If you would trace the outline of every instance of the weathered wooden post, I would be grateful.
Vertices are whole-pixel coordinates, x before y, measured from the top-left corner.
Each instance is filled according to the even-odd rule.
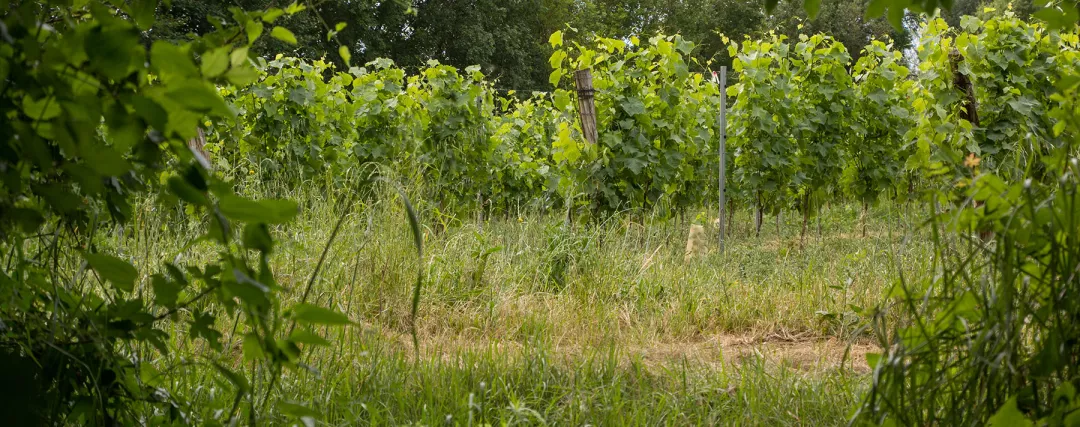
[[[192,152],[196,160],[202,165],[205,170],[209,171],[212,169],[212,165],[209,154],[205,149],[206,139],[205,134],[202,127],[198,127],[196,137],[187,141],[187,146]]]
[[[575,83],[578,96],[578,105],[579,115],[583,132],[586,139],[589,143],[596,144],[598,137],[595,105],[594,100],[595,91],[593,90],[591,71],[587,69],[575,71]]]
[[[596,115],[594,100],[595,90],[593,89],[591,71],[587,69],[584,69],[575,71],[574,77],[577,94],[579,117],[581,122],[581,126],[584,136],[589,144],[596,144],[598,139]],[[569,228],[571,223],[572,203],[568,200],[565,225]]]
[[[966,120],[974,127],[978,128],[980,125],[980,119],[978,113],[978,104],[974,90],[973,83],[961,70],[961,64],[965,59],[962,53],[954,47],[950,52],[949,56],[951,67],[953,74],[953,84],[956,90],[962,91],[965,94],[960,103],[963,110],[960,117]],[[978,232],[980,237],[984,242],[989,240],[993,235],[992,230],[980,229]],[[978,209],[983,203],[977,200],[972,200],[973,208]],[[970,152],[968,158],[972,160],[976,159],[975,152]],[[866,226],[864,221],[863,230],[864,238],[866,234]],[[973,168],[979,163],[975,162],[969,167]],[[965,161],[965,165],[968,165],[968,161]],[[868,209],[864,208],[864,212]]]
[[[725,212],[726,196],[725,192],[726,176],[726,66],[722,66],[720,70],[719,79],[720,101],[720,112],[719,119],[720,123],[719,138],[719,212],[718,220],[719,226],[719,252],[723,254],[724,248],[724,243],[726,231],[725,219]]]

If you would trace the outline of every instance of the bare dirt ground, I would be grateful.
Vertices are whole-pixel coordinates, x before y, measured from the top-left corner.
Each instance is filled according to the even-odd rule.
[[[737,365],[759,357],[769,365],[782,365],[810,373],[840,370],[847,370],[859,374],[869,373],[871,369],[866,361],[866,353],[881,352],[877,345],[867,342],[848,342],[835,338],[721,334],[686,342],[610,343],[604,347],[586,347],[578,343],[547,343],[543,345],[553,358],[569,361],[578,360],[586,355],[605,354],[613,349],[618,357],[625,363],[635,361],[651,369],[661,369],[665,367],[685,364],[706,368],[719,369],[725,365]],[[492,352],[513,357],[525,352],[529,343],[512,340],[489,341],[459,336],[421,336],[420,341],[421,358],[436,357],[448,362],[455,360],[457,355],[472,352]],[[413,352],[411,337],[406,334],[395,334],[396,347],[403,351]]]
[[[780,337],[763,337],[731,335],[718,335],[704,341],[684,343],[662,343],[631,348],[628,352],[640,354],[644,360],[660,364],[683,360],[705,364],[716,364],[722,361],[728,363],[743,362],[750,358],[759,357],[770,363],[785,364],[800,370],[812,372],[839,369],[850,369],[858,373],[870,373],[870,367],[866,364],[865,354],[878,351],[878,346],[867,343],[847,343],[834,338],[816,339],[792,339]]]

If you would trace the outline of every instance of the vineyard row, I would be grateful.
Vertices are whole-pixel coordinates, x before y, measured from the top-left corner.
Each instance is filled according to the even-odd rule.
[[[497,90],[476,66],[462,70],[434,63],[412,75],[385,59],[340,72],[324,61],[306,62],[285,56],[262,62],[256,83],[242,90],[222,89],[237,118],[210,124],[210,147],[216,163],[228,170],[292,171],[302,174],[341,173],[375,163],[378,173],[421,178],[440,209],[462,213],[480,208],[496,212],[518,207],[573,208],[596,212],[643,208],[672,213],[715,201],[717,186],[720,89],[706,73],[692,72],[712,65],[692,63],[693,43],[676,36],[656,36],[646,40],[596,39],[584,44],[564,41],[561,32],[551,36],[552,92],[524,94]],[[950,28],[940,19],[923,25],[916,58],[910,60],[885,41],[871,41],[854,64],[846,47],[827,35],[800,36],[796,41],[770,34],[758,40],[727,41],[732,59],[732,84],[728,89],[728,200],[766,210],[797,209],[808,215],[824,200],[844,198],[872,204],[883,196],[905,198],[926,187],[959,186],[979,169],[1017,177],[1066,136],[1054,113],[1055,82],[1063,69],[1080,67],[1077,33],[1058,33],[1008,15],[983,22],[966,17],[961,28]],[[579,68],[592,71],[599,140],[589,144],[582,135],[572,77]]]

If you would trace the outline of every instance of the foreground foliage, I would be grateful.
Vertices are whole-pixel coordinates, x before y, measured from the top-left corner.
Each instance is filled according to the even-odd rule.
[[[355,193],[372,194],[371,163],[379,164],[375,178],[406,177],[420,183],[423,214],[447,227],[475,212],[509,215],[514,207],[584,213],[594,224],[623,209],[657,212],[662,219],[699,207],[713,191],[719,89],[690,69],[694,45],[677,36],[564,43],[562,32],[550,37],[553,91],[524,99],[496,92],[478,68],[458,69],[434,63],[412,76],[385,60],[340,72],[326,63],[252,57],[250,49],[265,33],[284,44],[297,44],[296,35],[274,22],[305,11],[301,4],[250,12],[233,9],[231,21],[188,43],[142,42],[154,24],[156,1],[13,2],[5,2],[0,49],[0,136],[0,221],[4,268],[0,277],[0,368],[22,394],[9,402],[17,422],[89,424],[228,424],[257,421],[267,407],[311,424],[318,411],[289,399],[282,379],[319,372],[303,358],[355,319],[309,300],[332,243],[355,204]],[[736,195],[745,203],[779,212],[797,205],[807,218],[822,201],[854,195],[866,205],[903,184],[928,190],[932,206],[953,209],[949,232],[994,234],[996,245],[973,240],[970,252],[955,252],[950,239],[943,239],[931,280],[901,283],[891,295],[901,310],[879,315],[875,331],[887,353],[874,361],[875,381],[859,416],[876,423],[1013,423],[1020,419],[1069,424],[1077,418],[1076,380],[1076,229],[1077,46],[1075,27],[1054,31],[1005,16],[984,23],[966,20],[955,36],[940,20],[926,25],[915,83],[885,45],[871,44],[851,75],[848,49],[825,36],[806,36],[793,45],[780,36],[731,47],[739,73],[732,115]],[[327,183],[323,194],[337,221],[305,272],[290,271],[287,290],[273,269],[275,238],[299,212],[299,204],[280,197],[315,181]],[[168,211],[199,232],[175,252],[145,255],[137,269],[129,248],[101,244],[108,232],[140,234],[124,225],[150,210]],[[583,66],[594,70],[601,141],[585,143],[565,76]],[[566,226],[552,229],[542,282],[559,291],[582,241]],[[264,200],[242,196],[244,172],[267,179],[290,179]],[[409,315],[401,320],[417,351],[416,319],[423,269],[417,277],[397,281],[410,290]],[[211,126],[213,165],[184,143]],[[1075,25],[1075,4],[1041,14],[1052,23]],[[413,248],[419,252],[423,238],[415,211],[406,203]],[[492,246],[476,250],[478,274],[469,275],[478,290]],[[213,375],[214,388],[189,387],[192,373]],[[857,141],[880,140],[879,152],[867,153]],[[885,173],[865,164],[871,156],[882,157]],[[208,256],[185,258],[196,245]],[[350,63],[349,48],[339,48],[340,60]],[[824,313],[828,319],[847,318],[846,313]],[[903,160],[905,173],[889,173]],[[140,211],[136,200],[153,201]]]
[[[4,112],[0,127],[0,220],[5,262],[0,279],[1,356],[4,376],[19,392],[6,411],[15,423],[113,425],[117,424],[228,423],[235,421],[241,403],[247,403],[250,415],[274,396],[269,392],[283,369],[300,370],[299,356],[310,347],[328,343],[312,328],[350,324],[347,315],[311,304],[304,298],[284,307],[277,295],[281,290],[268,261],[275,248],[270,227],[290,221],[299,211],[295,202],[275,199],[252,200],[234,193],[234,188],[209,173],[184,141],[194,138],[204,117],[227,119],[237,114],[218,93],[218,87],[244,87],[260,78],[248,50],[264,31],[285,42],[296,42],[288,29],[272,25],[279,17],[301,12],[302,6],[233,13],[233,23],[188,43],[142,43],[140,35],[154,27],[155,1],[51,3],[4,2],[0,67]],[[159,208],[170,209],[180,202],[211,221],[204,234],[191,242],[209,242],[214,256],[201,263],[182,263],[176,253],[140,271],[130,263],[130,254],[109,251],[99,243],[104,227],[121,227],[138,214],[131,206],[138,197],[158,198]],[[211,358],[189,359],[182,363],[208,366],[232,399],[222,418],[190,402],[191,394],[173,392],[172,383],[182,374],[152,361],[177,349],[177,338],[226,353],[216,318],[232,318],[232,333],[244,336],[243,351],[253,370],[244,374]],[[302,406],[293,405],[297,416],[306,416]],[[183,329],[164,330],[166,321]]]
[[[902,280],[889,292],[889,300],[872,325],[885,353],[868,358],[875,369],[873,385],[858,414],[859,420],[876,424],[929,425],[1080,425],[1080,371],[1080,341],[1077,268],[1080,263],[1080,217],[1077,176],[1080,171],[1080,116],[1076,51],[1044,47],[1048,44],[1076,45],[1077,35],[1024,27],[1013,21],[989,21],[977,34],[960,34],[954,43],[969,54],[964,66],[972,77],[986,79],[979,88],[981,127],[970,122],[957,105],[958,96],[936,77],[930,90],[938,90],[931,118],[954,113],[948,127],[925,126],[918,143],[927,144],[924,136],[942,145],[937,162],[941,175],[954,176],[947,187],[935,192],[934,203],[955,198],[970,208],[936,213],[930,221],[937,245],[933,279]],[[923,43],[923,59],[946,55],[952,41],[935,21]],[[970,154],[962,166],[953,166],[964,149],[983,154],[990,168],[981,168],[981,159]],[[964,243],[947,242],[946,237],[954,232],[968,239]],[[1052,108],[1032,108],[1042,96],[1051,101]],[[985,50],[973,47],[973,39],[995,47]],[[902,313],[902,320],[891,319],[885,313]],[[937,72],[924,60],[922,70]],[[1055,81],[1032,77],[1056,75]]]

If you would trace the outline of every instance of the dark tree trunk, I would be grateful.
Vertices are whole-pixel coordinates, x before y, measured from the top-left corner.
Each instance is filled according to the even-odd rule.
[[[760,192],[759,192],[757,196],[756,210],[755,217],[755,226],[756,232],[755,237],[760,237],[760,235],[763,219],[763,209]]]

